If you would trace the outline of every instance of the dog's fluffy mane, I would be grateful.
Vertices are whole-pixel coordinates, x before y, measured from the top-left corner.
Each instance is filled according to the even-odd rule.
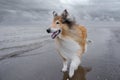
[[[63,17],[63,24],[67,24],[70,29],[74,24],[75,26],[76,22],[75,18],[73,18],[69,17],[71,18],[69,18],[64,19]]]

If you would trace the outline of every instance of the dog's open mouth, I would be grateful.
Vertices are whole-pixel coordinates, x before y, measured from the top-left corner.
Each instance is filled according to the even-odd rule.
[[[51,34],[52,39],[56,38],[58,34],[59,35],[61,31],[62,30],[58,30],[54,32],[53,31],[52,36]]]

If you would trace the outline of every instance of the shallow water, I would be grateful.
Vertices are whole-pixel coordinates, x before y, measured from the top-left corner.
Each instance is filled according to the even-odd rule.
[[[54,40],[52,40],[50,36],[45,32],[46,28],[45,27],[35,26],[12,26],[6,27],[2,26],[4,27],[0,27],[0,80],[68,80],[66,79],[72,80],[120,80],[120,62],[119,64],[120,58],[119,50],[120,48],[120,28],[118,27],[115,28],[111,27],[102,28],[94,27],[88,28],[88,38],[92,40],[92,44],[88,45],[88,49],[87,53],[84,54],[82,59],[82,63],[79,67],[78,70],[75,71],[75,75],[70,79],[68,76],[68,72],[63,73],[61,72],[62,66],[62,61],[60,57],[57,53],[55,49]]]

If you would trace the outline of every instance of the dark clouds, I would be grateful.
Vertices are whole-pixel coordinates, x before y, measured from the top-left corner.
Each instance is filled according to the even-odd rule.
[[[79,1],[81,1],[80,3],[78,2],[79,0],[65,0],[74,3],[74,5],[68,3],[62,3],[62,0],[0,0],[0,24],[26,24],[39,23],[41,24],[46,21],[47,24],[47,21],[45,20],[50,20],[51,16],[51,12],[54,10],[59,11],[57,12],[61,11],[60,12],[65,8],[69,9],[71,13],[75,14],[75,17],[76,15],[78,19],[85,20],[103,20],[101,21],[107,20],[107,21],[111,20],[120,21],[120,1],[118,0],[89,0],[89,3],[86,4],[82,3],[82,0]]]
[[[39,22],[46,20],[44,19],[49,20],[46,18],[49,18],[49,14],[50,10],[55,10],[55,8],[58,9],[61,7],[58,7],[54,4],[58,2],[54,1],[55,2],[50,1],[36,0],[32,1],[34,0],[0,0],[0,20],[1,24],[24,24],[37,23],[41,23]]]

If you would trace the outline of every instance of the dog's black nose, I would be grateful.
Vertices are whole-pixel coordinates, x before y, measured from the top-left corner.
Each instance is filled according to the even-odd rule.
[[[51,31],[49,27],[46,31],[48,32],[46,33],[50,33]]]

